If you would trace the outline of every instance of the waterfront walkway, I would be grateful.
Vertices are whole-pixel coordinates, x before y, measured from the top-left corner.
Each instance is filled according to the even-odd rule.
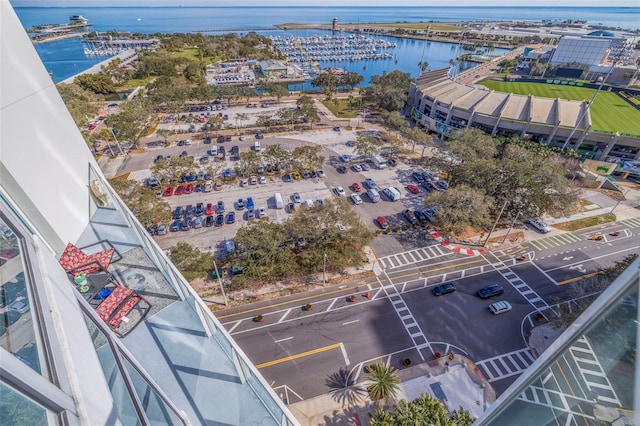
[[[125,65],[130,62],[137,58],[137,53],[133,48],[128,50],[124,51],[117,55],[110,57],[86,70],[72,76],[60,82],[66,84],[71,84],[79,75],[88,74],[97,74],[101,72],[103,66],[107,65],[112,61],[119,58],[121,61],[121,65]]]

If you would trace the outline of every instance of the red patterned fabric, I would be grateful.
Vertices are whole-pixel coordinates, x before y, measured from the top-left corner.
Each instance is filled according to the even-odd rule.
[[[96,312],[103,321],[108,322],[110,318],[116,311],[120,306],[133,292],[133,291],[125,287],[117,286],[111,293],[98,307],[96,310]]]
[[[86,254],[75,245],[68,243],[59,260],[59,262],[66,271],[72,270],[75,272],[83,272],[87,274],[100,271],[100,265],[106,269],[110,266],[111,259],[115,251],[114,247],[89,255]]]
[[[133,294],[124,304],[120,309],[118,309],[108,323],[113,329],[117,328],[121,322],[123,317],[127,315],[135,306],[142,298],[136,294]]]

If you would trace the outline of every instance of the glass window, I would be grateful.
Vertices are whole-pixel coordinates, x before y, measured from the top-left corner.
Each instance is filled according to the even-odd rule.
[[[7,425],[19,426],[44,425],[48,424],[47,417],[47,413],[46,409],[36,403],[7,385],[0,382],[0,423]],[[48,415],[54,416],[53,412]]]
[[[0,346],[15,356],[39,374],[43,373],[40,353],[32,308],[32,300],[28,278],[25,268],[26,260],[20,244],[22,239],[9,227],[7,222],[0,217]]]
[[[116,356],[112,351],[107,337],[88,316],[84,315],[85,320],[100,362],[104,376],[109,386],[116,409],[118,417],[123,424],[130,425],[140,425],[141,423],[137,415],[132,398],[125,383],[124,379],[116,361]]]

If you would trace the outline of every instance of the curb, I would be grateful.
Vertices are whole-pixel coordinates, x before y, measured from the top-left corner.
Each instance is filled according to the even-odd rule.
[[[465,254],[471,256],[483,255],[489,253],[483,249],[469,249],[461,247],[454,247],[449,245],[451,244],[447,241],[436,232],[434,231],[429,231],[430,235],[444,247],[447,247],[456,253]]]

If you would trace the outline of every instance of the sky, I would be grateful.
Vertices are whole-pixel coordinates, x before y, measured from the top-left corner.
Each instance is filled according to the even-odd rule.
[[[522,6],[553,6],[606,7],[627,6],[640,7],[640,0],[613,0],[606,2],[599,0],[469,0],[447,0],[446,4],[440,0],[233,0],[222,3],[210,0],[9,0],[14,7],[51,7],[58,6],[81,7],[138,6],[224,6],[228,7],[239,6],[288,6],[292,5],[299,6],[509,6],[513,7]]]

